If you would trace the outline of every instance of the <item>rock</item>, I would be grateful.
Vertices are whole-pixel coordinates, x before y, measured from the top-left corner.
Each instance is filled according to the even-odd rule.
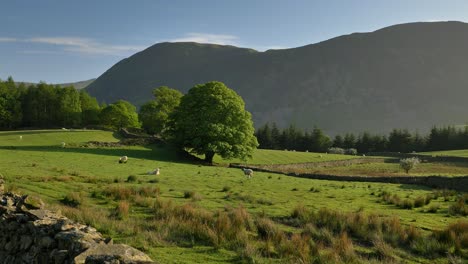
[[[20,243],[20,249],[23,250],[28,250],[30,247],[33,241],[33,239],[29,236],[23,235],[25,236],[21,236]]]
[[[54,262],[56,264],[60,264],[65,263],[65,261],[69,255],[69,254],[68,250],[55,250],[51,252],[50,257]]]
[[[24,204],[27,209],[40,209],[44,208],[44,203],[40,198],[33,196],[29,196],[25,199]]]
[[[44,236],[46,237],[41,237],[38,241],[38,245],[40,248],[47,249],[55,247],[57,243],[56,242],[55,240],[48,236]]]
[[[10,193],[0,194],[0,263],[57,263],[72,264],[77,256],[81,256],[81,263],[116,263],[120,264],[137,263],[153,263],[149,257],[143,253],[126,245],[112,245],[112,239],[103,237],[95,228],[74,222],[58,213],[43,209],[31,209],[34,203],[26,195],[21,196]],[[39,200],[38,205],[42,206]]]
[[[76,264],[105,263],[118,263],[122,264],[129,263],[154,263],[147,255],[142,252],[127,245],[123,244],[115,244],[111,245],[105,244],[101,244],[89,249],[77,256],[74,260]],[[110,262],[108,261],[118,260],[120,262]],[[95,262],[97,261],[102,261],[100,262]],[[108,262],[101,262],[104,261]]]

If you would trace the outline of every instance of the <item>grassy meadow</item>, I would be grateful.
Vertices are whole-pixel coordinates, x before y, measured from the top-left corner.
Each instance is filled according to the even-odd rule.
[[[115,142],[120,139],[113,132],[84,130],[66,131],[35,131],[0,132],[0,174],[6,179],[6,189],[39,197],[51,208],[59,210],[71,218],[94,226],[104,234],[113,237],[116,242],[129,244],[144,251],[159,263],[341,263],[448,263],[448,258],[461,262],[468,255],[468,196],[447,190],[437,191],[422,186],[378,183],[346,182],[304,179],[271,173],[255,172],[252,179],[246,179],[241,170],[224,166],[207,166],[182,160],[171,148],[150,145],[104,148],[86,146],[87,140]],[[252,160],[239,162],[248,164],[279,164],[313,162],[357,158],[351,156],[285,151],[257,150]],[[439,173],[453,176],[464,173],[464,166],[427,167],[421,165],[422,172],[415,169],[414,173]],[[341,168],[319,168],[325,172],[336,173],[344,172],[354,173],[353,165]],[[118,164],[118,158],[123,155],[130,157],[127,164]],[[161,174],[157,176],[147,172],[160,167]],[[384,168],[389,171],[397,170],[393,167]],[[237,162],[216,160],[221,163]],[[63,149],[61,142],[67,142]]]
[[[435,156],[445,156],[464,157],[468,157],[468,150],[464,149],[465,150],[452,150],[442,151],[424,152],[419,154],[421,154]]]

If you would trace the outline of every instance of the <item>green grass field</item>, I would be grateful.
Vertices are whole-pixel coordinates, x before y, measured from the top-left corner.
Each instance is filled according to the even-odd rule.
[[[457,150],[441,151],[425,152],[419,153],[424,155],[439,156],[445,156],[464,157],[468,157],[468,150],[464,149],[466,150]]]
[[[220,163],[229,163],[252,164],[293,164],[297,163],[318,162],[339,160],[343,160],[359,158],[359,156],[328,154],[308,152],[284,151],[261,149],[256,150],[251,159],[244,161],[238,159],[228,160],[222,160],[219,156],[215,156],[215,162]]]
[[[384,201],[378,196],[384,192],[394,194],[403,199],[411,200],[431,194],[432,190],[422,186],[378,183],[345,182],[303,179],[278,174],[255,172],[253,179],[246,179],[241,170],[222,166],[204,166],[182,161],[170,149],[147,146],[104,148],[92,148],[80,146],[87,141],[119,141],[111,131],[34,131],[0,132],[0,172],[6,180],[8,189],[39,196],[51,207],[59,209],[71,218],[94,225],[102,232],[113,237],[116,242],[126,243],[146,251],[153,259],[163,263],[219,263],[244,262],[238,252],[229,247],[216,247],[199,242],[195,236],[190,246],[178,241],[186,239],[171,239],[155,226],[150,224],[155,214],[155,204],[161,199],[176,206],[185,206],[217,215],[229,208],[244,207],[251,216],[277,219],[278,226],[286,232],[299,233],[303,228],[284,221],[298,205],[314,211],[324,208],[345,212],[368,212],[384,217],[396,216],[404,226],[414,225],[424,233],[441,229],[466,217],[448,214],[449,208],[457,199],[455,195],[435,198],[429,204],[408,210]],[[250,164],[264,164],[275,163],[282,164],[353,158],[352,156],[325,155],[321,159],[317,153],[306,153],[283,151],[257,150]],[[395,249],[396,260],[406,260],[410,263],[446,263],[440,258],[427,260],[423,256],[410,254]],[[255,255],[256,263],[284,263],[285,259],[260,249]],[[126,198],[116,198],[119,191],[136,190],[150,186],[155,193],[136,194]],[[60,200],[70,194],[78,196],[81,204],[78,208],[70,208],[61,204]],[[128,203],[129,211],[120,218],[109,217],[122,202]],[[355,241],[356,251],[364,255],[374,250]],[[129,158],[128,164],[118,164],[118,157],[126,154]],[[353,170],[352,166],[345,168],[323,168],[334,173],[344,170]],[[148,175],[147,172],[160,167],[161,176]],[[255,247],[263,248],[263,242],[254,240]],[[250,230],[251,239],[259,239]],[[127,181],[131,175],[136,176],[134,181]],[[67,146],[63,149],[59,142],[66,142]],[[422,168],[428,171],[441,168]],[[429,213],[431,207],[436,208],[435,212]],[[396,169],[388,166],[387,171]]]

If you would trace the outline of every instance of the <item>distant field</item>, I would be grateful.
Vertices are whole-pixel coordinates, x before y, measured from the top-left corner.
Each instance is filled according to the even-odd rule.
[[[116,142],[120,140],[115,137],[115,133],[107,131],[93,130],[70,130],[66,131],[62,130],[22,130],[24,131],[6,132],[0,131],[0,146],[60,146],[62,141],[68,144],[75,144],[84,143],[90,141],[99,141]]]
[[[287,164],[296,163],[317,162],[339,160],[343,160],[359,158],[359,156],[345,155],[329,154],[321,153],[305,152],[293,151],[273,150],[257,149],[254,153],[252,159],[245,161],[237,159],[229,160],[222,160],[219,156],[215,156],[215,162],[220,163],[230,163],[253,164]]]
[[[468,157],[468,150],[464,149],[466,150],[455,150],[443,151],[425,152],[419,153],[424,155],[439,156],[447,156],[464,157]]]
[[[389,163],[379,162],[374,163],[360,164],[354,164],[347,166],[326,167],[318,168],[304,169],[299,167],[297,168],[290,168],[285,172],[308,173],[348,176],[346,175],[354,176],[376,176],[374,177],[383,176],[438,176],[453,177],[468,176],[468,163],[458,162],[441,162],[421,163],[419,164],[407,174],[403,169],[401,169],[398,162]]]
[[[247,180],[240,169],[192,164],[179,160],[172,150],[153,146],[146,146],[107,148],[83,148],[78,145],[89,140],[106,141],[118,141],[113,133],[104,131],[22,131],[18,132],[0,132],[0,172],[6,179],[8,189],[39,196],[51,207],[59,209],[74,219],[93,225],[106,235],[112,236],[116,242],[126,243],[146,251],[155,260],[161,263],[239,263],[239,254],[227,248],[214,249],[192,238],[193,244],[184,244],[188,239],[182,236],[172,240],[155,231],[166,224],[174,224],[178,222],[155,222],[155,206],[162,200],[174,205],[183,205],[186,210],[206,210],[216,215],[229,209],[242,206],[255,217],[265,216],[274,219],[283,219],[290,216],[294,208],[299,205],[311,210],[326,208],[346,212],[363,211],[385,217],[397,216],[405,226],[412,224],[420,229],[425,234],[428,230],[443,229],[448,225],[466,217],[448,215],[449,208],[456,200],[455,194],[433,199],[429,204],[408,210],[382,201],[381,194],[386,192],[404,199],[413,200],[433,193],[429,188],[413,185],[315,180],[290,177],[278,174],[255,172],[253,179]],[[250,164],[297,163],[356,158],[352,156],[323,154],[294,152],[258,150]],[[397,170],[398,164],[384,164],[375,168],[362,168],[356,165],[340,168],[322,168],[327,171],[335,173],[353,173],[359,171],[372,171],[385,173]],[[407,263],[442,263],[443,259],[429,260],[400,250],[395,253],[398,259],[411,260]],[[83,205],[76,209],[62,205],[59,200],[70,194],[78,197]],[[111,217],[121,202],[129,203],[128,215],[120,218]],[[258,253],[255,263],[286,263],[276,256],[270,258]],[[302,228],[294,225],[279,224],[285,232],[300,233]],[[373,250],[367,246],[355,244],[356,250],[367,254]],[[127,195],[132,189],[141,191],[126,198],[118,198],[109,195]],[[129,158],[128,164],[119,164],[117,158],[126,154]],[[161,176],[148,175],[147,172],[160,167]],[[442,168],[427,168],[422,163],[421,170],[433,170]],[[64,149],[59,146],[62,141],[68,143]],[[434,213],[428,212],[431,207],[437,208]],[[131,174],[136,180],[127,181]],[[461,165],[455,169],[466,170]]]

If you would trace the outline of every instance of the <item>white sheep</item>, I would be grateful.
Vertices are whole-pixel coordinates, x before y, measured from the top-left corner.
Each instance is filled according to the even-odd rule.
[[[64,131],[68,131],[68,129],[64,128],[61,129]]]
[[[248,169],[242,168],[242,169],[244,173],[247,177],[248,178],[250,179],[253,175],[253,171],[252,169]]]
[[[119,163],[126,163],[128,161],[128,157],[127,156],[123,156],[119,158]]]
[[[22,140],[23,136],[21,135],[20,134],[19,139]]]
[[[65,148],[66,144],[65,142],[61,142],[61,147],[64,148]]]
[[[160,170],[158,167],[157,169],[150,171],[149,170],[147,174],[150,175],[159,175],[160,174]]]
[[[364,157],[366,157],[366,155],[364,154],[361,155]]]

